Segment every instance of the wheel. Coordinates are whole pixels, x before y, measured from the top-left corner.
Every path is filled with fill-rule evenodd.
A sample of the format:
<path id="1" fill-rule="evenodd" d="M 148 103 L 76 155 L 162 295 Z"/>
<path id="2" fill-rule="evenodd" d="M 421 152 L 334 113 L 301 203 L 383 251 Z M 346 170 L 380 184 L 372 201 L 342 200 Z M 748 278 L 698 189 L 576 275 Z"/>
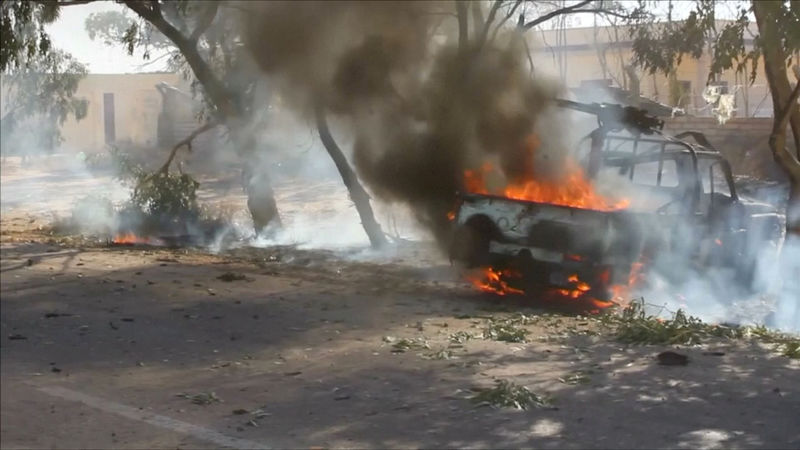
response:
<path id="1" fill-rule="evenodd" d="M 480 227 L 470 222 L 456 229 L 450 247 L 450 256 L 452 260 L 462 263 L 471 268 L 486 265 L 489 259 L 489 248 L 491 235 Z"/>

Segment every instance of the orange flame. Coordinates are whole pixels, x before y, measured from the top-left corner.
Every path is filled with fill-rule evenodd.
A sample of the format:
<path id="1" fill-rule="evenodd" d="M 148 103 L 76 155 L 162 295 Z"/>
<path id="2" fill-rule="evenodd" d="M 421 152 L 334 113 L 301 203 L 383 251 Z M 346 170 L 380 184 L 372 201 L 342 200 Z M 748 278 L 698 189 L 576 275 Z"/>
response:
<path id="1" fill-rule="evenodd" d="M 518 295 L 524 293 L 524 291 L 509 286 L 506 280 L 514 278 L 520 278 L 520 274 L 510 269 L 506 269 L 498 271 L 490 267 L 480 268 L 478 273 L 469 274 L 467 278 L 473 285 L 482 291 L 503 296 L 509 294 L 514 294 Z"/>
<path id="2" fill-rule="evenodd" d="M 628 302 L 631 296 L 630 293 L 632 289 L 639 285 L 644 279 L 644 272 L 645 264 L 642 262 L 636 262 L 631 265 L 631 270 L 628 276 L 627 284 L 623 285 L 615 285 L 610 288 L 615 301 L 620 304 L 624 304 Z"/>
<path id="3" fill-rule="evenodd" d="M 484 162 L 479 168 L 465 170 L 463 176 L 463 187 L 468 192 L 478 194 L 491 194 L 500 195 L 511 199 L 538 202 L 570 207 L 603 211 L 612 211 L 627 208 L 630 204 L 629 199 L 610 199 L 596 192 L 592 183 L 583 170 L 574 160 L 568 158 L 565 164 L 565 175 L 558 179 L 536 180 L 533 169 L 534 155 L 541 142 L 535 134 L 531 134 L 525 140 L 523 147 L 524 176 L 517 180 L 513 180 L 497 192 L 490 192 L 486 180 L 491 173 L 499 173 L 490 162 Z M 589 312 L 597 313 L 602 309 L 612 306 L 616 302 L 597 299 L 590 292 L 593 286 L 578 277 L 578 273 L 568 276 L 569 287 L 547 289 L 537 294 L 550 301 L 570 300 L 574 304 L 588 305 Z M 507 282 L 515 278 L 521 278 L 521 274 L 509 269 L 500 270 L 490 267 L 484 267 L 478 276 L 467 277 L 478 289 L 499 295 L 516 294 L 525 294 L 522 290 L 510 287 Z M 615 301 L 627 295 L 627 289 L 640 278 L 641 264 L 633 268 L 629 277 L 629 286 L 611 286 Z M 607 287 L 611 272 L 607 271 L 599 275 L 599 282 Z M 581 255 L 567 254 L 564 258 L 574 261 L 584 260 Z"/>
<path id="4" fill-rule="evenodd" d="M 132 232 L 128 232 L 126 233 L 118 234 L 114 237 L 112 241 L 114 244 L 127 245 L 137 245 L 135 244 L 143 245 L 160 245 L 161 241 L 160 240 L 148 237 L 142 237 L 138 236 Z"/>
<path id="5" fill-rule="evenodd" d="M 606 301 L 595 298 L 589 293 L 591 286 L 587 283 L 580 280 L 576 273 L 567 278 L 573 287 L 568 289 L 560 288 L 547 289 L 539 293 L 541 300 L 558 303 L 564 300 L 570 300 L 571 304 L 580 307 L 582 311 L 595 314 L 615 304 L 613 301 Z M 515 280 L 519 280 L 522 276 L 519 272 L 509 269 L 498 270 L 490 267 L 484 267 L 468 275 L 467 279 L 479 290 L 501 296 L 512 295 L 524 295 L 525 291 L 508 285 Z"/>
<path id="6" fill-rule="evenodd" d="M 587 209 L 610 211 L 627 208 L 630 204 L 630 199 L 612 200 L 597 193 L 591 181 L 586 175 L 583 169 L 571 158 L 567 159 L 565 163 L 565 175 L 558 180 L 534 180 L 533 163 L 533 157 L 539 144 L 538 138 L 531 134 L 525 142 L 526 162 L 530 167 L 526 167 L 526 176 L 521 180 L 513 181 L 506 185 L 499 194 L 512 199 L 538 202 Z M 485 177 L 496 170 L 490 162 L 485 162 L 476 170 L 464 170 L 464 187 L 466 191 L 478 194 L 490 194 L 485 182 Z"/>

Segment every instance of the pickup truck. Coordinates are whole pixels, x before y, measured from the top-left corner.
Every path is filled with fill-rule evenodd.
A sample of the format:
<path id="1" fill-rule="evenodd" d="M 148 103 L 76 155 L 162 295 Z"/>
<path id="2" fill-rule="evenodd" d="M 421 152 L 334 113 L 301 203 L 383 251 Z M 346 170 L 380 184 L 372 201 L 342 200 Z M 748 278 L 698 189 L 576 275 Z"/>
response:
<path id="1" fill-rule="evenodd" d="M 460 194 L 453 222 L 453 237 L 450 249 L 450 259 L 470 267 L 488 267 L 514 270 L 523 286 L 538 285 L 573 288 L 578 280 L 592 289 L 587 293 L 600 300 L 611 299 L 613 286 L 629 285 L 637 269 L 654 270 L 674 283 L 687 279 L 689 271 L 702 272 L 711 268 L 730 268 L 743 287 L 753 290 L 758 259 L 765 249 L 777 250 L 783 231 L 783 217 L 774 206 L 743 199 L 738 196 L 729 164 L 700 133 L 689 132 L 674 136 L 665 135 L 652 126 L 657 121 L 620 122 L 621 114 L 607 115 L 601 125 L 583 141 L 591 140 L 590 152 L 576 153 L 588 175 L 594 180 L 614 180 L 631 200 L 630 207 L 614 210 L 595 210 L 467 192 Z"/>

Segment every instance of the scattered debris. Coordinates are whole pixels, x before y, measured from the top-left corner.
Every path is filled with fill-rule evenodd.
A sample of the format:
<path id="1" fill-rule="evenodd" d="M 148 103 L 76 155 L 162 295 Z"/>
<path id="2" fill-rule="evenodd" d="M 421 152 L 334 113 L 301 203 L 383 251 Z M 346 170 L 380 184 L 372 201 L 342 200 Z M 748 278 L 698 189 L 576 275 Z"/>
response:
<path id="1" fill-rule="evenodd" d="M 771 344 L 775 344 L 774 348 L 778 353 L 791 359 L 800 359 L 800 336 L 781 333 L 767 328 L 763 326 L 757 326 L 746 330 L 747 336 L 756 338 L 765 343 Z"/>
<path id="2" fill-rule="evenodd" d="M 698 318 L 686 315 L 682 310 L 678 310 L 670 320 L 646 314 L 644 299 L 634 301 L 619 314 L 607 314 L 600 320 L 611 328 L 617 340 L 628 344 L 680 345 L 696 345 L 709 338 L 742 339 L 754 339 L 769 344 L 774 344 L 774 350 L 784 356 L 794 359 L 800 359 L 800 337 L 771 330 L 763 326 L 750 327 L 721 324 L 717 325 L 704 323 Z"/>
<path id="3" fill-rule="evenodd" d="M 163 257 L 159 257 L 155 259 L 155 260 L 159 262 L 169 262 L 178 263 L 179 261 L 179 260 L 175 258 Z"/>
<path id="4" fill-rule="evenodd" d="M 476 337 L 473 334 L 466 331 L 456 331 L 458 332 L 451 333 L 448 337 L 450 343 L 457 344 L 462 344 Z"/>
<path id="5" fill-rule="evenodd" d="M 261 419 L 272 415 L 272 413 L 267 412 L 260 408 L 255 410 L 250 413 L 252 415 L 257 419 Z"/>
<path id="6" fill-rule="evenodd" d="M 665 351 L 660 353 L 656 357 L 660 365 L 676 366 L 677 365 L 687 365 L 689 361 L 688 356 L 671 351 Z"/>
<path id="7" fill-rule="evenodd" d="M 247 278 L 244 274 L 240 274 L 232 272 L 226 272 L 216 278 L 218 279 L 227 282 L 239 281 L 246 280 Z"/>
<path id="8" fill-rule="evenodd" d="M 518 409 L 526 410 L 532 407 L 548 408 L 552 406 L 552 400 L 548 397 L 537 394 L 531 391 L 525 386 L 521 386 L 506 380 L 496 380 L 494 388 L 478 388 L 473 390 L 478 392 L 470 400 L 479 406 L 491 406 L 496 408 L 507 407 Z"/>
<path id="9" fill-rule="evenodd" d="M 399 339 L 389 336 L 384 336 L 382 341 L 392 344 L 392 353 L 402 353 L 411 350 L 416 350 L 431 349 L 429 344 L 424 338 L 410 338 L 412 339 L 404 338 Z"/>
<path id="10" fill-rule="evenodd" d="M 176 396 L 190 400 L 193 404 L 202 405 L 208 405 L 217 402 L 222 402 L 222 400 L 216 396 L 215 392 L 203 392 L 195 394 L 182 393 L 176 394 Z"/>
<path id="11" fill-rule="evenodd" d="M 438 360 L 449 360 L 455 358 L 452 351 L 446 349 L 442 349 L 435 352 L 431 352 L 421 356 L 425 359 Z"/>
<path id="12" fill-rule="evenodd" d="M 619 342 L 633 344 L 680 345 L 697 345 L 706 337 L 740 338 L 744 336 L 744 329 L 740 327 L 733 327 L 722 325 L 714 325 L 706 324 L 696 317 L 688 316 L 681 310 L 677 311 L 671 319 L 663 319 L 647 314 L 645 310 L 644 299 L 631 302 L 629 306 L 622 310 L 621 314 L 604 316 L 605 322 L 615 328 L 614 333 Z"/>
<path id="13" fill-rule="evenodd" d="M 530 333 L 529 330 L 520 327 L 520 322 L 513 319 L 501 318 L 503 319 L 489 319 L 488 324 L 483 333 L 484 338 L 499 341 L 518 343 L 526 342 L 526 336 Z"/>
<path id="14" fill-rule="evenodd" d="M 591 381 L 590 375 L 594 373 L 593 371 L 589 370 L 579 370 L 563 377 L 558 378 L 559 382 L 569 385 L 589 384 Z"/>

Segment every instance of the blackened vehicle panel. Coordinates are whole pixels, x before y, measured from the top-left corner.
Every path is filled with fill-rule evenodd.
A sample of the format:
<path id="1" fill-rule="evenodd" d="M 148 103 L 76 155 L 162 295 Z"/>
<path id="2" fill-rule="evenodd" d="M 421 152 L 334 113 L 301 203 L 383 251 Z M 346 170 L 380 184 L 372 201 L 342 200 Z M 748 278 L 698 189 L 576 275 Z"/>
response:
<path id="1" fill-rule="evenodd" d="M 456 218 L 456 227 L 468 226 L 471 221 L 480 218 L 481 223 L 492 223 L 494 228 L 481 227 L 490 241 L 489 250 L 492 261 L 513 260 L 518 261 L 522 259 L 532 275 L 538 274 L 546 279 L 560 267 L 569 271 L 590 274 L 601 268 L 613 268 L 614 277 L 624 277 L 626 281 L 632 264 L 638 260 L 647 240 L 665 234 L 674 218 L 643 213 L 634 213 L 626 210 L 614 211 L 600 211 L 533 202 L 489 195 L 468 194 L 463 196 Z"/>
<path id="2" fill-rule="evenodd" d="M 463 225 L 469 220 L 477 216 L 486 216 L 495 226 L 495 240 L 560 252 L 600 256 L 606 254 L 627 253 L 632 241 L 638 241 L 643 218 L 639 215 L 624 211 L 600 211 L 533 202 L 486 195 L 469 194 L 464 196 L 456 218 L 457 225 Z"/>

